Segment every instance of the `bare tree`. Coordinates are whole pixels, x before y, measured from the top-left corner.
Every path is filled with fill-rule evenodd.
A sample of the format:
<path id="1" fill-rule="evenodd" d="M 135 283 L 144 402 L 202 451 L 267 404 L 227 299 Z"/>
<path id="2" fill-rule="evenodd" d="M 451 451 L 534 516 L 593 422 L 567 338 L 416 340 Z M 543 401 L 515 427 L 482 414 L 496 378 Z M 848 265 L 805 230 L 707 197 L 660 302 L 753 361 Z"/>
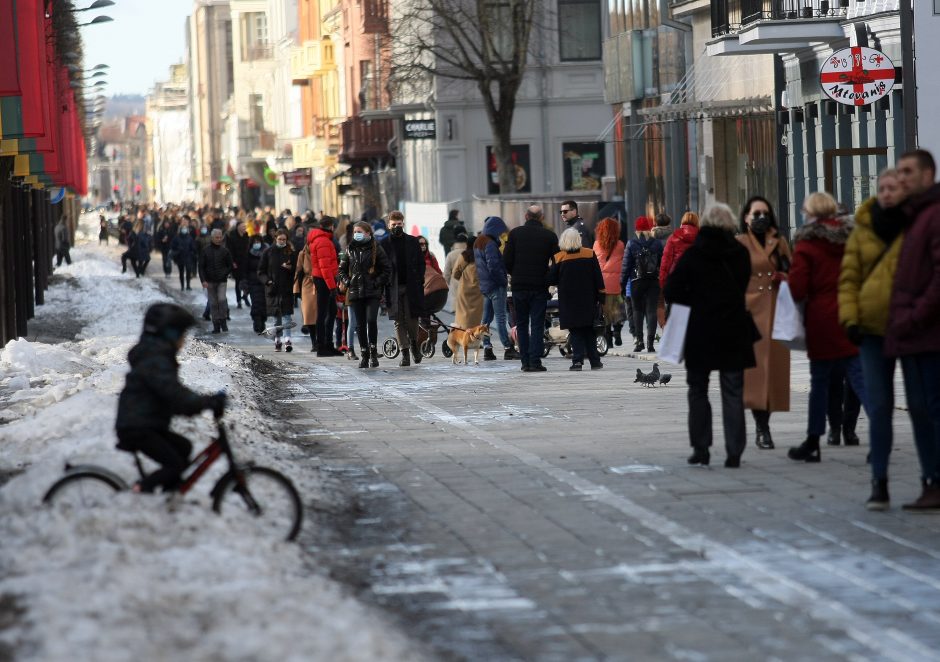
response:
<path id="1" fill-rule="evenodd" d="M 493 152 L 496 159 L 501 193 L 516 192 L 516 174 L 511 153 L 511 130 L 517 95 L 522 82 L 529 56 L 530 38 L 540 4 L 539 0 L 400 0 L 392 10 L 398 14 L 392 20 L 394 82 L 414 86 L 417 81 L 434 77 L 469 82 L 475 85 L 481 95 L 493 136 Z"/>

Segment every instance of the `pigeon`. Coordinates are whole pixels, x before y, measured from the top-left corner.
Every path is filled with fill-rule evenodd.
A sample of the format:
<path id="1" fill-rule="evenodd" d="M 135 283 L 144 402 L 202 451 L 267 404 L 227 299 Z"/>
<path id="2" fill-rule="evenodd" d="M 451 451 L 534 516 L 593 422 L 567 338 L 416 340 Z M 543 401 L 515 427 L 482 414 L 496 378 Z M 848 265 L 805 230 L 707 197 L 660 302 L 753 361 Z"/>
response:
<path id="1" fill-rule="evenodd" d="M 659 368 L 658 363 L 654 363 L 653 368 L 650 375 L 654 383 L 659 381 L 661 374 Z"/>
<path id="2" fill-rule="evenodd" d="M 663 385 L 664 385 L 668 384 L 672 377 L 672 375 L 668 373 L 665 373 L 660 376 L 659 383 Z"/>
<path id="3" fill-rule="evenodd" d="M 658 370 L 654 364 L 654 369 L 650 374 L 643 373 L 638 367 L 637 374 L 634 384 L 638 382 L 647 387 L 655 386 L 658 378 Z"/>

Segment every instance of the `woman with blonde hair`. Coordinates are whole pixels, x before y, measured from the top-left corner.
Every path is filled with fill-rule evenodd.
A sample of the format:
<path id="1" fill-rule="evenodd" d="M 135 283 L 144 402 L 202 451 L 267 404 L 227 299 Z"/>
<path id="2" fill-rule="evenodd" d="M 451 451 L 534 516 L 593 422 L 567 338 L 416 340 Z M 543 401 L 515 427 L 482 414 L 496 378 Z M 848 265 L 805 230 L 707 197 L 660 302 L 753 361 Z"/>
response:
<path id="1" fill-rule="evenodd" d="M 596 234 L 593 249 L 604 279 L 604 298 L 603 307 L 608 345 L 622 345 L 622 332 L 624 317 L 624 301 L 620 285 L 620 274 L 625 247 L 624 242 L 620 240 L 620 223 L 614 218 L 608 217 L 600 220 L 595 229 Z"/>
<path id="2" fill-rule="evenodd" d="M 846 245 L 852 226 L 848 220 L 837 217 L 838 205 L 830 193 L 816 192 L 809 195 L 803 204 L 804 223 L 796 233 L 792 264 L 788 277 L 788 283 L 795 302 L 805 302 L 804 320 L 811 379 L 807 432 L 807 438 L 800 446 L 791 448 L 787 455 L 794 460 L 809 462 L 819 462 L 821 458 L 819 441 L 825 430 L 831 376 L 845 374 L 862 403 L 866 402 L 862 372 L 857 348 L 849 339 L 839 323 L 838 308 L 838 281 Z"/>

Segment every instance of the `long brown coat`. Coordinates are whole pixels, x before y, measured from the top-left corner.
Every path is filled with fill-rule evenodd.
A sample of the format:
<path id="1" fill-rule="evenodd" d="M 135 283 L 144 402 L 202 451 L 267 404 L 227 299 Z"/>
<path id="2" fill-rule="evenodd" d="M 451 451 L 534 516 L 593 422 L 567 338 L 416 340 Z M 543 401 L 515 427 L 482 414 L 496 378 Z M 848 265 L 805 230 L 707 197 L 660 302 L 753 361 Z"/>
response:
<path id="1" fill-rule="evenodd" d="M 744 403 L 747 408 L 755 410 L 780 411 L 790 411 L 790 351 L 784 344 L 771 339 L 777 296 L 779 285 L 773 282 L 772 276 L 780 267 L 780 256 L 785 257 L 788 263 L 791 259 L 790 249 L 785 239 L 771 229 L 767 234 L 765 245 L 761 245 L 751 232 L 736 237 L 749 251 L 751 262 L 751 276 L 746 295 L 746 304 L 761 335 L 761 339 L 753 345 L 757 365 L 745 371 Z"/>
<path id="2" fill-rule="evenodd" d="M 452 277 L 458 282 L 457 293 L 455 301 L 455 318 L 454 325 L 461 329 L 468 329 L 480 324 L 483 317 L 484 301 L 480 286 L 475 263 L 467 263 L 463 256 L 457 259 L 452 271 Z"/>
<path id="3" fill-rule="evenodd" d="M 298 255 L 293 292 L 301 294 L 301 311 L 304 325 L 315 325 L 317 318 L 317 305 L 316 288 L 312 276 L 312 262 L 309 250 L 309 245 L 305 245 L 304 249 Z"/>

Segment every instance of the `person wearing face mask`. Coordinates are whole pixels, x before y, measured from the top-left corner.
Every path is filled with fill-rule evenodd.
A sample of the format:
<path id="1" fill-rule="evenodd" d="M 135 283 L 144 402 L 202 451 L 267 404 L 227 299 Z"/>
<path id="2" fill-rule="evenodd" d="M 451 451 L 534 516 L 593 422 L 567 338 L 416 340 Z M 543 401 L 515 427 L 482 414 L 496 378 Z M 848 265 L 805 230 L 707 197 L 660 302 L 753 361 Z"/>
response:
<path id="1" fill-rule="evenodd" d="M 404 233 L 404 214 L 398 210 L 388 213 L 389 236 L 380 244 L 390 260 L 392 270 L 387 289 L 386 301 L 390 318 L 394 320 L 398 340 L 402 352 L 401 367 L 411 366 L 411 355 L 414 355 L 415 364 L 420 363 L 422 358 L 418 344 L 418 317 L 424 307 L 424 288 L 425 260 L 419 246 L 418 238 Z"/>
<path id="2" fill-rule="evenodd" d="M 177 266 L 181 290 L 191 290 L 190 282 L 195 269 L 197 248 L 191 231 L 189 219 L 183 216 L 178 233 L 172 238 L 170 245 L 170 251 Z"/>
<path id="3" fill-rule="evenodd" d="M 252 320 L 254 333 L 260 334 L 265 330 L 267 317 L 267 306 L 265 294 L 265 282 L 258 272 L 262 256 L 266 248 L 261 236 L 256 234 L 251 237 L 247 252 L 244 259 L 244 280 L 243 285 L 244 291 L 250 301 L 250 315 Z"/>
<path id="4" fill-rule="evenodd" d="M 263 253 L 258 268 L 258 274 L 265 284 L 265 293 L 267 308 L 267 315 L 274 318 L 274 324 L 283 328 L 276 331 L 274 339 L 275 352 L 280 352 L 283 348 L 287 353 L 292 351 L 291 328 L 294 305 L 294 285 L 297 263 L 297 255 L 288 239 L 288 234 L 285 229 L 275 230 L 274 244 Z"/>
<path id="5" fill-rule="evenodd" d="M 311 230 L 307 238 L 312 264 L 312 273 L 316 288 L 317 300 L 317 318 L 316 325 L 318 357 L 332 357 L 343 355 L 334 348 L 331 337 L 337 313 L 336 298 L 338 291 L 336 276 L 338 269 L 338 257 L 333 241 L 333 231 L 334 219 L 329 216 L 322 216 L 318 227 Z"/>
<path id="6" fill-rule="evenodd" d="M 392 265 L 383 248 L 374 240 L 371 226 L 367 222 L 359 221 L 354 226 L 350 243 L 340 258 L 338 278 L 346 290 L 346 302 L 353 312 L 353 317 L 356 321 L 361 355 L 359 368 L 378 367 L 377 334 L 377 319 L 380 300 L 392 274 Z"/>
<path id="7" fill-rule="evenodd" d="M 746 295 L 747 307 L 753 318 L 760 335 L 754 346 L 756 366 L 745 371 L 744 405 L 751 410 L 756 426 L 756 446 L 761 449 L 774 449 L 769 423 L 771 412 L 777 411 L 784 412 L 790 409 L 790 352 L 785 345 L 772 339 L 776 299 L 780 284 L 787 276 L 791 261 L 791 252 L 786 239 L 778 232 L 776 220 L 770 203 L 764 197 L 754 196 L 746 202 L 741 212 L 740 233 L 737 238 L 749 252 L 751 263 L 751 275 Z"/>

